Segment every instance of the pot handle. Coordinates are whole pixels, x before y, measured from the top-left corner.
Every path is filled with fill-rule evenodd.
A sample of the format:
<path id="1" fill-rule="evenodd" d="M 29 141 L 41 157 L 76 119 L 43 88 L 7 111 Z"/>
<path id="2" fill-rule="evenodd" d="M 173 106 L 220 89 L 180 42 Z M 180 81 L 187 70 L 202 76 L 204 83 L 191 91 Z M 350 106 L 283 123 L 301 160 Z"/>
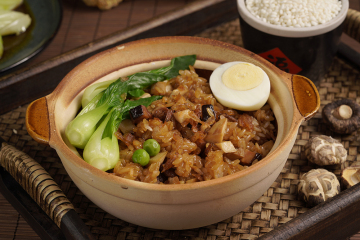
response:
<path id="1" fill-rule="evenodd" d="M 316 87 L 313 82 L 309 79 L 303 76 L 299 75 L 292 75 L 292 89 L 296 105 L 300 113 L 304 118 L 306 120 L 310 119 L 319 110 L 320 106 L 320 97 Z"/>
<path id="2" fill-rule="evenodd" d="M 25 122 L 26 120 L 26 127 L 29 134 L 34 140 L 42 144 L 49 145 L 50 135 L 50 130 L 49 113 L 48 108 L 47 101 L 45 97 L 36 100 L 31 103 L 27 108 Z"/>

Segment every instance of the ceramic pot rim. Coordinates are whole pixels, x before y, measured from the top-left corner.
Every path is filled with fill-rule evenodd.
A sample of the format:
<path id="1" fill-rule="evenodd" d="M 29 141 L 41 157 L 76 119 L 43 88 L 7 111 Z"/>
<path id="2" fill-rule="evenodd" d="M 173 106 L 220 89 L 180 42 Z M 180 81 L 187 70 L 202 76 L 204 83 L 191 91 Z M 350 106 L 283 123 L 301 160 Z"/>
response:
<path id="1" fill-rule="evenodd" d="M 208 181 L 198 182 L 189 184 L 169 185 L 150 184 L 131 180 L 115 176 L 102 171 L 92 166 L 87 163 L 73 152 L 70 149 L 65 143 L 59 131 L 55 131 L 54 137 L 51 136 L 50 145 L 69 159 L 69 161 L 80 169 L 84 169 L 89 173 L 93 174 L 105 181 L 109 181 L 115 184 L 148 191 L 182 191 L 200 189 L 212 187 L 219 184 L 228 183 L 235 179 L 242 178 L 260 169 L 265 167 L 275 161 L 277 156 L 289 145 L 296 134 L 302 121 L 299 121 L 299 117 L 294 116 L 291 122 L 289 130 L 282 142 L 281 141 L 278 147 L 262 160 L 248 168 L 234 174 Z M 123 44 L 120 46 L 129 46 L 138 44 L 142 44 L 147 41 L 152 42 L 162 41 L 160 42 L 174 41 L 174 40 L 186 43 L 201 44 L 210 44 L 235 51 L 250 56 L 280 76 L 290 76 L 290 74 L 281 71 L 273 65 L 264 59 L 240 47 L 214 40 L 195 37 L 183 37 L 161 37 L 139 40 Z M 96 61 L 104 56 L 111 53 L 114 49 L 110 49 L 93 56 L 81 63 L 66 75 L 70 76 L 79 70 L 81 66 L 86 66 L 89 62 Z M 52 94 L 48 95 L 48 101 L 56 101 L 56 99 L 60 94 L 62 88 L 57 88 Z M 295 108 L 294 99 L 293 100 L 294 109 Z M 51 121 L 55 121 L 53 116 Z M 69 83 L 70 81 L 65 82 Z"/>
<path id="2" fill-rule="evenodd" d="M 245 0 L 237 0 L 238 11 L 242 19 L 251 26 L 258 30 L 272 35 L 284 37 L 310 37 L 323 34 L 331 31 L 338 27 L 345 19 L 349 8 L 349 4 L 348 0 L 342 0 L 342 8 L 336 17 L 326 23 L 315 26 L 298 28 L 290 27 L 279 26 L 272 24 L 264 22 L 257 18 L 249 12 L 245 5 Z"/>

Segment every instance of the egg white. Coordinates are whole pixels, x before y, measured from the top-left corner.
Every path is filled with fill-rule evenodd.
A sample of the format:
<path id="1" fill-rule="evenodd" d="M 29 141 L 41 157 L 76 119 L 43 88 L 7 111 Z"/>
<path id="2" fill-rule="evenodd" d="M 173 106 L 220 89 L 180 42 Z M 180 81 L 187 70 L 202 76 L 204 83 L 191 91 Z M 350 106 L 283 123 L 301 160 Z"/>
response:
<path id="1" fill-rule="evenodd" d="M 267 101 L 269 97 L 270 93 L 270 81 L 268 76 L 263 69 L 257 67 L 264 73 L 262 82 L 257 86 L 251 89 L 245 91 L 235 90 L 228 87 L 224 84 L 222 80 L 222 76 L 225 71 L 232 66 L 242 62 L 237 61 L 235 62 L 230 62 L 223 64 L 214 70 L 210 77 L 210 87 L 214 95 L 218 102 L 227 107 L 239 110 L 246 111 L 252 111 L 260 109 Z M 246 64 L 251 64 L 250 62 Z"/>

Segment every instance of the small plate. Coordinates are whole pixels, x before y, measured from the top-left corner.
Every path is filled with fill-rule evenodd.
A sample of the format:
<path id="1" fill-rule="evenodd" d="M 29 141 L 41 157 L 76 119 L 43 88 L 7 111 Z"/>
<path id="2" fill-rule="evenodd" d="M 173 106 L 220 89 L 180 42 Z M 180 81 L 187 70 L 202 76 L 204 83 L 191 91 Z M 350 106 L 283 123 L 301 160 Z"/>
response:
<path id="1" fill-rule="evenodd" d="M 31 24 L 25 33 L 23 33 L 17 36 L 3 36 L 4 48 L 4 53 L 0 61 L 0 74 L 28 60 L 36 55 L 47 46 L 55 35 L 59 28 L 62 17 L 62 7 L 59 0 L 25 0 L 21 7 L 18 10 L 23 12 L 29 14 L 32 20 Z"/>

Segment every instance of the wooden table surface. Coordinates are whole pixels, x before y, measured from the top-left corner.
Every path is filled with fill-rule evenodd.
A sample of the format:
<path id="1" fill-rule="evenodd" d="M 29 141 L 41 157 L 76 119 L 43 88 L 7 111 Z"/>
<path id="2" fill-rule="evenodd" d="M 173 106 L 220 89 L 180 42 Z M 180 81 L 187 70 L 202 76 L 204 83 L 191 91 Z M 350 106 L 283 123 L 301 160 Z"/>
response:
<path id="1" fill-rule="evenodd" d="M 194 0 L 176 0 L 172 1 L 166 0 L 123 0 L 118 6 L 106 11 L 102 11 L 94 7 L 88 7 L 80 0 L 62 0 L 63 12 L 63 19 L 59 31 L 53 40 L 47 48 L 37 56 L 27 63 L 26 66 L 31 66 L 69 51 L 88 43 L 100 39 L 118 31 L 125 29 L 170 11 L 180 8 L 188 3 L 196 1 Z"/>
<path id="2" fill-rule="evenodd" d="M 110 10 L 102 11 L 94 7 L 88 7 L 80 0 L 62 0 L 63 12 L 63 17 L 61 25 L 57 34 L 50 44 L 42 52 L 32 59 L 20 67 L 32 66 L 77 48 L 92 41 L 100 39 L 114 32 L 122 30 L 170 11 L 180 8 L 186 4 L 197 0 L 125 0 L 116 7 Z M 20 215 L 0 193 L 0 239 L 40 239 L 37 235 Z M 344 35 L 341 39 L 356 50 L 360 52 L 360 45 L 356 42 Z M 350 8 L 360 10 L 360 0 L 350 0 Z M 360 234 L 356 234 L 351 239 L 353 240 L 360 239 Z"/>

